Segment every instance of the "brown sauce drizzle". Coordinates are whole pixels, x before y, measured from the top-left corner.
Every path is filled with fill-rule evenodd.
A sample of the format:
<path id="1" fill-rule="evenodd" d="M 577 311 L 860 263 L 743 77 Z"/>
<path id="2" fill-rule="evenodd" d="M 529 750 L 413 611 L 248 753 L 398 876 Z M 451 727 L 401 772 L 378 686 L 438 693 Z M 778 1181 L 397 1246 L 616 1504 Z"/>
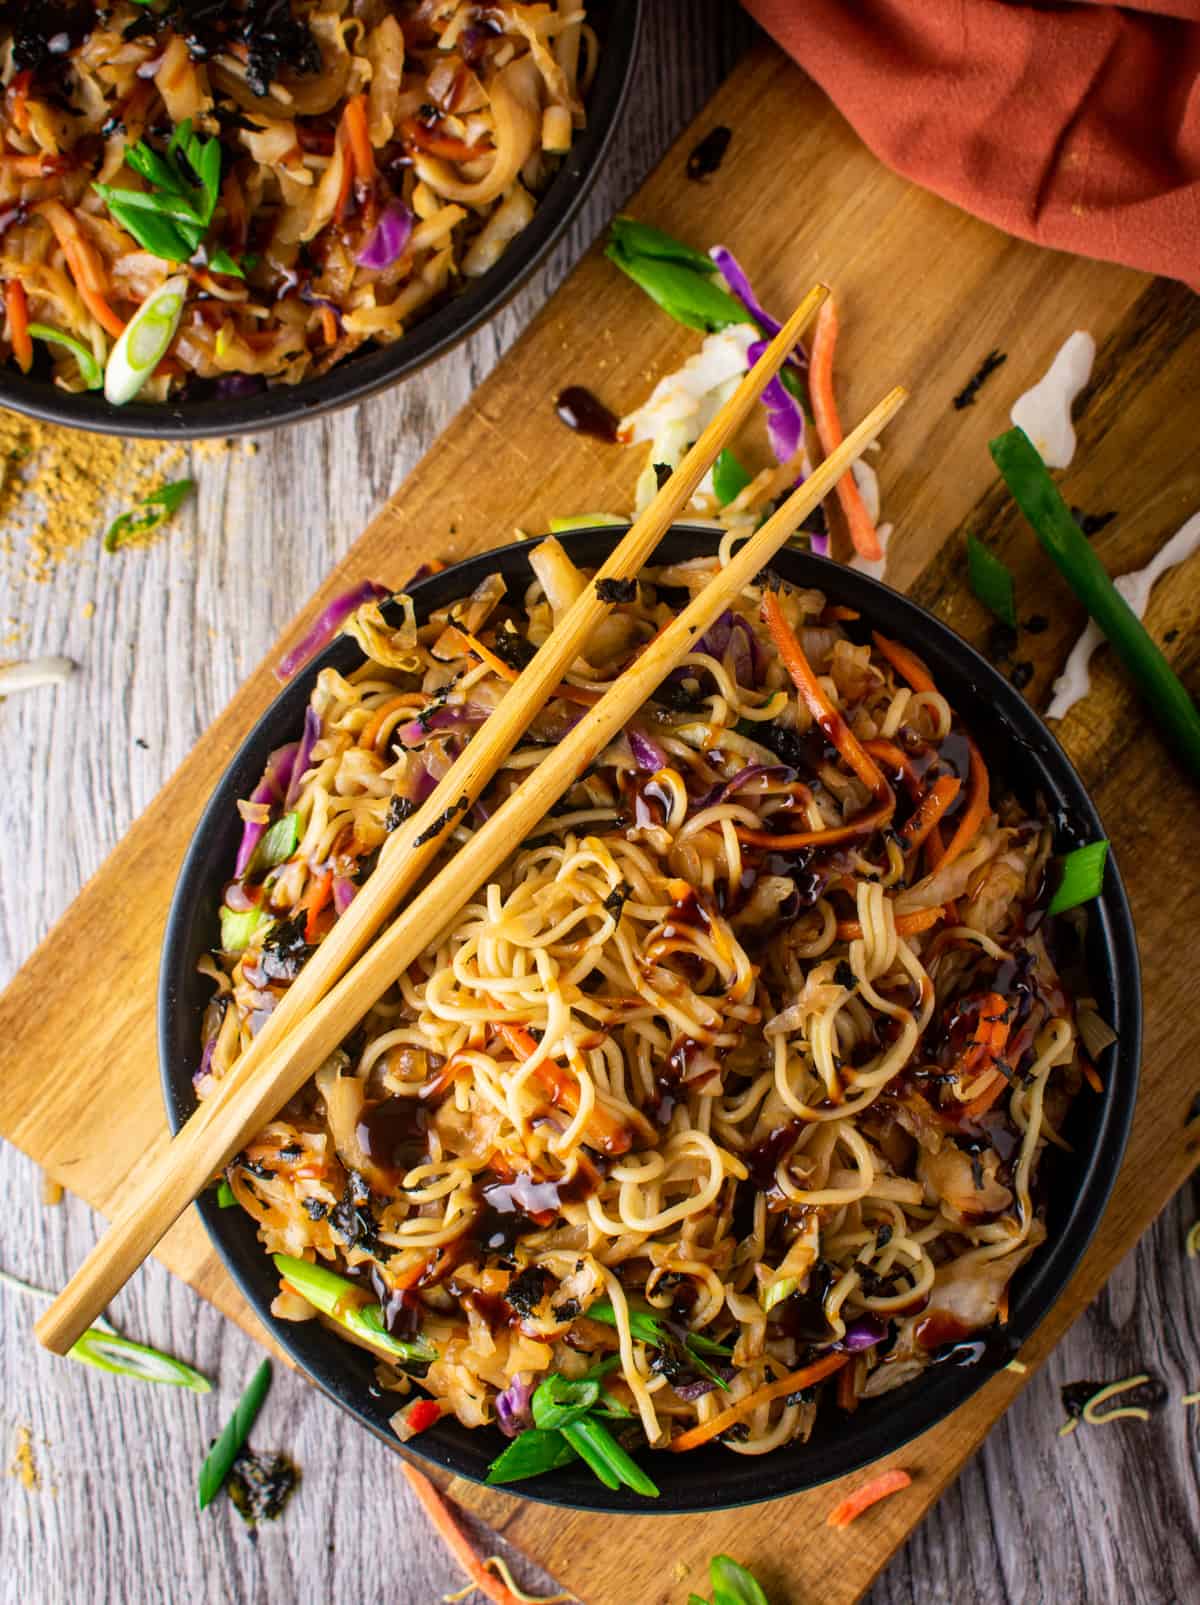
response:
<path id="1" fill-rule="evenodd" d="M 571 385 L 562 390 L 556 398 L 555 405 L 557 416 L 569 428 L 578 433 L 590 436 L 607 443 L 616 443 L 618 436 L 619 418 L 588 389 L 579 385 Z"/>

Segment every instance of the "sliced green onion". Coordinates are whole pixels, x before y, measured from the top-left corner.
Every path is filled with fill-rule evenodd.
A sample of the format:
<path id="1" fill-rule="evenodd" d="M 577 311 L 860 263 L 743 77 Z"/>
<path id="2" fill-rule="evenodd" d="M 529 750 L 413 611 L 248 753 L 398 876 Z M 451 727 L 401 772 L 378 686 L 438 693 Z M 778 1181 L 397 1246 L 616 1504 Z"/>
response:
<path id="1" fill-rule="evenodd" d="M 22 1280 L 7 1272 L 0 1270 L 0 1284 L 8 1287 L 15 1291 L 43 1302 L 53 1302 L 57 1295 L 53 1292 Z M 104 1316 L 98 1316 L 90 1330 L 112 1335 L 117 1331 Z"/>
<path id="2" fill-rule="evenodd" d="M 1012 629 L 1017 627 L 1014 580 L 1010 570 L 988 547 L 973 534 L 967 534 L 968 577 L 971 587 L 976 597 L 998 618 Z"/>
<path id="3" fill-rule="evenodd" d="M 1015 428 L 989 442 L 990 451 L 1013 496 L 1044 547 L 1093 618 L 1141 690 L 1152 715 L 1159 721 L 1184 765 L 1200 779 L 1200 710 L 1113 582 L 1073 517 L 1030 439 L 1021 429 Z"/>
<path id="4" fill-rule="evenodd" d="M 532 1396 L 532 1413 L 535 1426 L 543 1430 L 561 1430 L 590 1411 L 596 1404 L 600 1396 L 600 1384 L 598 1379 L 587 1377 L 577 1380 L 571 1380 L 558 1374 L 553 1374 L 541 1383 Z"/>
<path id="5" fill-rule="evenodd" d="M 237 1200 L 229 1181 L 224 1179 L 220 1183 L 217 1193 L 217 1203 L 219 1208 L 224 1209 L 236 1206 Z"/>
<path id="6" fill-rule="evenodd" d="M 198 1486 L 198 1503 L 201 1510 L 207 1507 L 221 1490 L 260 1410 L 271 1382 L 271 1362 L 264 1359 L 238 1403 L 232 1416 L 211 1448 L 202 1465 Z"/>
<path id="7" fill-rule="evenodd" d="M 209 255 L 208 266 L 212 271 L 241 278 L 245 277 L 243 267 L 222 247 Z"/>
<path id="8" fill-rule="evenodd" d="M 124 405 L 134 399 L 165 354 L 177 330 L 183 311 L 188 281 L 186 275 L 178 275 L 169 279 L 148 297 L 117 340 L 106 364 L 104 390 L 107 401 L 115 405 Z"/>
<path id="9" fill-rule="evenodd" d="M 61 346 L 74 356 L 87 389 L 100 389 L 104 381 L 100 363 L 90 348 L 77 338 L 47 325 L 39 323 L 29 323 L 28 334 L 51 344 Z"/>
<path id="10" fill-rule="evenodd" d="M 246 869 L 246 877 L 253 879 L 284 862 L 291 856 L 299 842 L 300 814 L 293 811 L 284 815 L 267 830 L 257 845 Z"/>
<path id="11" fill-rule="evenodd" d="M 235 911 L 222 904 L 220 915 L 221 949 L 227 953 L 239 953 L 246 949 L 255 933 L 269 917 L 262 909 L 256 907 L 245 911 Z"/>
<path id="12" fill-rule="evenodd" d="M 578 529 L 602 526 L 625 525 L 628 521 L 607 513 L 594 513 L 549 519 L 549 533 L 556 535 Z"/>
<path id="13" fill-rule="evenodd" d="M 662 1320 L 648 1312 L 630 1309 L 628 1313 L 631 1334 L 640 1340 L 660 1347 L 669 1337 Z M 732 1354 L 731 1347 L 716 1342 L 698 1333 L 688 1333 L 686 1340 L 688 1347 L 700 1352 L 725 1356 Z M 616 1327 L 616 1317 L 610 1299 L 603 1298 L 590 1305 L 584 1313 L 588 1317 Z"/>
<path id="14" fill-rule="evenodd" d="M 759 1583 L 749 1571 L 727 1555 L 720 1554 L 712 1558 L 710 1565 L 710 1579 L 713 1590 L 712 1605 L 768 1605 L 767 1597 Z"/>
<path id="15" fill-rule="evenodd" d="M 103 1332 L 91 1327 L 68 1351 L 68 1356 L 106 1372 L 131 1376 L 144 1381 L 185 1387 L 200 1394 L 210 1392 L 211 1385 L 207 1378 L 190 1366 L 158 1351 L 111 1332 Z"/>
<path id="16" fill-rule="evenodd" d="M 161 486 L 147 495 L 135 508 L 118 516 L 109 527 L 104 538 L 104 550 L 113 552 L 132 540 L 146 535 L 166 522 L 195 488 L 195 481 L 188 477 Z"/>
<path id="17" fill-rule="evenodd" d="M 1102 839 L 1071 851 L 1061 862 L 1061 879 L 1048 908 L 1048 914 L 1057 915 L 1100 896 L 1109 848 L 1108 839 Z"/>
<path id="18" fill-rule="evenodd" d="M 775 1305 L 791 1296 L 797 1289 L 799 1285 L 798 1277 L 783 1277 L 769 1284 L 764 1290 L 760 1299 L 761 1306 L 764 1312 L 769 1312 Z"/>
<path id="19" fill-rule="evenodd" d="M 752 476 L 729 448 L 724 448 L 717 457 L 713 469 L 713 489 L 717 502 L 723 507 L 732 502 L 751 482 Z"/>
<path id="20" fill-rule="evenodd" d="M 647 1498 L 659 1497 L 658 1487 L 601 1423 L 589 1416 L 569 1423 L 562 1428 L 563 1435 L 607 1487 L 614 1488 L 621 1483 Z"/>
<path id="21" fill-rule="evenodd" d="M 628 255 L 672 261 L 683 265 L 702 275 L 711 276 L 717 273 L 717 266 L 707 254 L 678 240 L 664 231 L 622 214 L 613 219 L 610 231 L 610 242 Z"/>
<path id="22" fill-rule="evenodd" d="M 385 1328 L 379 1304 L 366 1305 L 356 1302 L 361 1296 L 360 1290 L 354 1283 L 318 1265 L 282 1254 L 275 1254 L 273 1260 L 282 1277 L 298 1293 L 317 1309 L 352 1333 L 406 1362 L 429 1362 L 437 1359 L 437 1351 L 423 1340 L 403 1341 L 393 1337 Z"/>
<path id="23" fill-rule="evenodd" d="M 487 1484 L 496 1485 L 527 1479 L 564 1466 L 577 1458 L 577 1452 L 560 1431 L 541 1431 L 535 1428 L 524 1431 L 509 1444 L 489 1467 L 486 1478 Z"/>

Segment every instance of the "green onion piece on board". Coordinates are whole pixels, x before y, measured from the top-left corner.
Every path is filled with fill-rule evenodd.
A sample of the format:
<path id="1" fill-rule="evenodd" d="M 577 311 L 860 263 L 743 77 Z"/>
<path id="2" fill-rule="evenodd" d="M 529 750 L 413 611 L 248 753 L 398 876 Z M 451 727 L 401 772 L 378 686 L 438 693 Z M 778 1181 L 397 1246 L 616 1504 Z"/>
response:
<path id="1" fill-rule="evenodd" d="M 87 389 L 99 389 L 103 384 L 103 373 L 100 363 L 90 348 L 77 338 L 45 324 L 30 323 L 27 330 L 30 335 L 47 343 L 57 345 L 69 351 L 75 358 L 82 378 Z"/>
<path id="2" fill-rule="evenodd" d="M 68 1356 L 105 1372 L 129 1376 L 145 1381 L 184 1387 L 199 1393 L 209 1393 L 211 1385 L 207 1378 L 190 1366 L 159 1351 L 116 1334 L 91 1328 L 68 1351 Z"/>
<path id="3" fill-rule="evenodd" d="M 243 1445 L 248 1437 L 270 1386 L 271 1362 L 264 1359 L 238 1403 L 232 1416 L 211 1448 L 202 1465 L 198 1487 L 198 1501 L 200 1510 L 206 1508 L 221 1490 Z"/>
<path id="4" fill-rule="evenodd" d="M 751 1573 L 727 1555 L 722 1554 L 713 1557 L 710 1563 L 710 1579 L 713 1591 L 711 1605 L 768 1605 L 767 1598 L 761 1586 Z"/>
<path id="5" fill-rule="evenodd" d="M 724 448 L 717 457 L 713 469 L 713 489 L 717 502 L 723 507 L 732 502 L 751 482 L 752 476 L 729 448 Z"/>
<path id="6" fill-rule="evenodd" d="M 195 488 L 195 481 L 188 477 L 177 481 L 166 483 L 150 493 L 133 509 L 118 516 L 109 527 L 104 538 L 104 549 L 111 552 L 120 549 L 124 545 L 153 531 L 167 521 Z"/>
<path id="7" fill-rule="evenodd" d="M 988 547 L 973 534 L 967 534 L 968 574 L 971 588 L 978 600 L 1006 625 L 1013 629 L 1017 627 L 1014 580 L 1010 570 Z"/>
<path id="8" fill-rule="evenodd" d="M 221 949 L 227 953 L 237 953 L 245 950 L 257 930 L 269 917 L 260 908 L 252 908 L 243 912 L 232 910 L 222 904 L 220 915 Z"/>
<path id="9" fill-rule="evenodd" d="M 578 529 L 605 526 L 625 525 L 629 521 L 612 515 L 603 513 L 594 513 L 549 519 L 549 533 L 556 535 Z"/>
<path id="10" fill-rule="evenodd" d="M 407 1362 L 430 1362 L 437 1358 L 436 1350 L 423 1340 L 402 1341 L 392 1336 L 383 1324 L 382 1314 L 378 1304 L 361 1305 L 361 1290 L 356 1284 L 316 1264 L 277 1253 L 272 1257 L 280 1274 L 291 1287 L 324 1315 L 398 1359 Z"/>
<path id="11" fill-rule="evenodd" d="M 624 215 L 619 215 L 611 221 L 610 242 L 626 255 L 671 261 L 689 268 L 705 276 L 714 276 L 717 272 L 717 266 L 707 254 L 676 239 L 662 230 Z"/>
<path id="12" fill-rule="evenodd" d="M 1061 862 L 1061 879 L 1048 908 L 1048 914 L 1060 914 L 1100 896 L 1109 848 L 1108 839 L 1102 839 L 1071 851 Z"/>
<path id="13" fill-rule="evenodd" d="M 1116 589 L 1108 573 L 1079 528 L 1030 439 L 1016 427 L 990 442 L 989 448 L 1007 486 L 1041 542 L 1141 690 L 1151 713 L 1163 728 L 1181 762 L 1200 779 L 1200 711 L 1132 609 Z"/>
<path id="14" fill-rule="evenodd" d="M 104 391 L 107 400 L 116 406 L 132 401 L 150 377 L 167 350 L 175 334 L 182 315 L 188 281 L 186 275 L 178 275 L 169 279 L 147 298 L 116 342 L 106 364 Z"/>

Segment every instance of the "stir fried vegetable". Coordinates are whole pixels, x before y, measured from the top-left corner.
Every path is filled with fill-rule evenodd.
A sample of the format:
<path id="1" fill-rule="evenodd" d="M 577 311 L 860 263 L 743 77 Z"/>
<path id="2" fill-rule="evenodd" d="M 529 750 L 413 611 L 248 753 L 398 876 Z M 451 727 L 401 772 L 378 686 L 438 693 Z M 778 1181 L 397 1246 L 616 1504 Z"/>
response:
<path id="1" fill-rule="evenodd" d="M 169 520 L 195 488 L 195 480 L 184 478 L 177 481 L 166 483 L 150 493 L 132 510 L 119 515 L 109 527 L 104 538 L 104 549 L 112 553 L 125 545 L 150 533 Z"/>
<path id="2" fill-rule="evenodd" d="M 202 1465 L 198 1487 L 198 1501 L 200 1510 L 206 1508 L 221 1490 L 243 1445 L 248 1437 L 263 1403 L 271 1382 L 271 1362 L 264 1359 L 238 1403 L 232 1416 L 211 1448 Z"/>
<path id="3" fill-rule="evenodd" d="M 106 400 L 115 405 L 123 405 L 133 400 L 152 375 L 173 339 L 182 315 L 188 282 L 186 275 L 179 275 L 166 281 L 144 301 L 136 314 L 124 328 L 112 350 L 106 366 L 104 388 Z"/>
<path id="4" fill-rule="evenodd" d="M 1002 622 L 1015 630 L 1017 624 L 1014 584 L 1011 571 L 988 547 L 973 534 L 967 534 L 968 575 L 971 587 L 977 598 Z"/>
<path id="5" fill-rule="evenodd" d="M 404 1362 L 430 1362 L 436 1358 L 436 1352 L 424 1341 L 403 1341 L 392 1336 L 384 1326 L 381 1308 L 377 1303 L 365 1302 L 362 1287 L 318 1265 L 277 1253 L 273 1258 L 277 1269 L 288 1284 L 319 1311 L 375 1347 Z"/>
<path id="6" fill-rule="evenodd" d="M 1048 914 L 1059 914 L 1099 896 L 1102 890 L 1104 873 L 1109 847 L 1108 839 L 1102 839 L 1071 851 L 1061 862 L 1061 880 L 1048 908 Z"/>

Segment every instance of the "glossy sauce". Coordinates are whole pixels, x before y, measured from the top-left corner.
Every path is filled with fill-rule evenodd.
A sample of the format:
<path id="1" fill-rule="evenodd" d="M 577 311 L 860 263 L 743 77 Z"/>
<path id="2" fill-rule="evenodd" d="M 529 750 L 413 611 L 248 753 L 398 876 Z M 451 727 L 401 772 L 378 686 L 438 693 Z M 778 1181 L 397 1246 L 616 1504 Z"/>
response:
<path id="1" fill-rule="evenodd" d="M 397 1096 L 365 1105 L 356 1128 L 356 1136 L 363 1153 L 379 1171 L 398 1183 L 406 1173 L 424 1161 L 427 1151 L 428 1112 L 416 1099 Z"/>
<path id="2" fill-rule="evenodd" d="M 558 417 L 568 428 L 608 443 L 616 443 L 618 438 L 619 418 L 589 390 L 582 386 L 572 385 L 561 391 L 554 402 Z"/>

